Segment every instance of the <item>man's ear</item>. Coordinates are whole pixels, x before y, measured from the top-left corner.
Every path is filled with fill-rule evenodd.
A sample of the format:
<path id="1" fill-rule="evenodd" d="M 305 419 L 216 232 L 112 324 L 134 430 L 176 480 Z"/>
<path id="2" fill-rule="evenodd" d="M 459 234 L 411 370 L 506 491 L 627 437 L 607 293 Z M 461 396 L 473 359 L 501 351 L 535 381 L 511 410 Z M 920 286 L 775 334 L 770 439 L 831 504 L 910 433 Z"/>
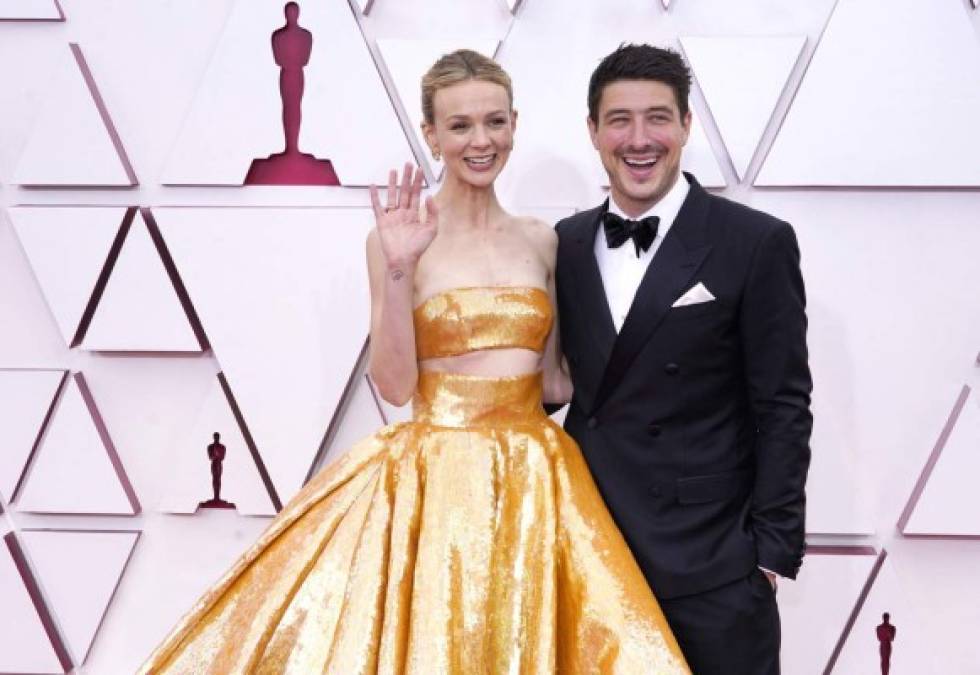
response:
<path id="1" fill-rule="evenodd" d="M 591 115 L 587 115 L 587 119 L 586 119 L 591 141 L 594 149 L 599 150 L 597 139 L 597 126 L 596 122 L 592 119 Z"/>
<path id="2" fill-rule="evenodd" d="M 689 109 L 684 116 L 682 121 L 682 125 L 684 130 L 684 144 L 686 144 L 690 134 L 691 127 L 693 116 L 692 118 L 692 113 Z"/>

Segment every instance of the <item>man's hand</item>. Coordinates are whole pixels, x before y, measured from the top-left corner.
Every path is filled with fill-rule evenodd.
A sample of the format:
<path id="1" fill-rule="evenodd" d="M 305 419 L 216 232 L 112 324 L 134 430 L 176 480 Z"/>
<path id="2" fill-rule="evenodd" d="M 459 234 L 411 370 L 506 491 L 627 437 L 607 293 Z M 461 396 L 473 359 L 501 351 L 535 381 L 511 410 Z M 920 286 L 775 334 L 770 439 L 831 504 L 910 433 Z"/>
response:
<path id="1" fill-rule="evenodd" d="M 779 576 L 770 571 L 766 570 L 762 570 L 769 582 L 772 587 L 773 591 L 776 592 L 778 584 L 777 580 Z"/>

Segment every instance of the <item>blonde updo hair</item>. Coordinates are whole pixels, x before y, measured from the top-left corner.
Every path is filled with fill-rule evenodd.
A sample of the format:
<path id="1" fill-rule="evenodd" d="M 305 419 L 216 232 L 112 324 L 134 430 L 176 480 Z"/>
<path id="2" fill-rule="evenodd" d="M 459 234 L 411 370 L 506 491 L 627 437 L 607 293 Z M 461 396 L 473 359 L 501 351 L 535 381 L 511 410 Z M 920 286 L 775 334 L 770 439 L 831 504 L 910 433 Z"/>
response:
<path id="1" fill-rule="evenodd" d="M 475 51 L 467 49 L 460 49 L 439 58 L 421 79 L 421 102 L 424 121 L 430 125 L 434 123 L 434 95 L 439 90 L 465 81 L 474 80 L 489 82 L 502 86 L 506 91 L 510 105 L 513 105 L 512 83 L 508 74 L 493 60 Z"/>

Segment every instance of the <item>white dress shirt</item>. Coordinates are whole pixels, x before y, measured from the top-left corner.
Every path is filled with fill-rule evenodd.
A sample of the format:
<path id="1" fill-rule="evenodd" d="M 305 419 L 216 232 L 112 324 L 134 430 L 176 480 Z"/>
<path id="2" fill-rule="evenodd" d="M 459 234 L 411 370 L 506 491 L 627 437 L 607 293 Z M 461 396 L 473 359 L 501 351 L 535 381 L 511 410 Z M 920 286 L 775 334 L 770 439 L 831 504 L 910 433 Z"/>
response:
<path id="1" fill-rule="evenodd" d="M 641 252 L 638 258 L 632 241 L 628 241 L 618 248 L 608 248 L 603 227 L 598 228 L 594 245 L 594 250 L 608 304 L 616 330 L 620 331 L 638 288 L 650 264 L 687 197 L 690 187 L 683 175 L 679 175 L 675 183 L 659 202 L 637 218 L 628 217 L 610 195 L 608 210 L 624 218 L 638 220 L 650 216 L 658 216 L 660 220 L 657 235 L 649 249 Z"/>

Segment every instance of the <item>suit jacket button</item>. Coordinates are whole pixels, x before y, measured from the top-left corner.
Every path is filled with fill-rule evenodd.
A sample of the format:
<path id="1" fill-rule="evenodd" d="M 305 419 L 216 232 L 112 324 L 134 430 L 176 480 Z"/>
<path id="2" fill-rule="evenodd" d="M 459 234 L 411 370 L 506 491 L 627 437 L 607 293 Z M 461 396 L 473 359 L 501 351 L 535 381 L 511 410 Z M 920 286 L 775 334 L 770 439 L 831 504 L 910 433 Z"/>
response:
<path id="1" fill-rule="evenodd" d="M 662 429 L 660 425 L 655 424 L 651 424 L 648 428 L 649 434 L 654 437 L 658 437 L 661 433 Z"/>
<path id="2" fill-rule="evenodd" d="M 587 427 L 590 429 L 595 429 L 598 425 L 598 420 L 594 417 L 590 417 L 587 421 Z"/>
<path id="3" fill-rule="evenodd" d="M 664 371 L 666 374 L 671 376 L 676 375 L 680 372 L 680 367 L 675 363 L 669 363 L 664 366 Z"/>

